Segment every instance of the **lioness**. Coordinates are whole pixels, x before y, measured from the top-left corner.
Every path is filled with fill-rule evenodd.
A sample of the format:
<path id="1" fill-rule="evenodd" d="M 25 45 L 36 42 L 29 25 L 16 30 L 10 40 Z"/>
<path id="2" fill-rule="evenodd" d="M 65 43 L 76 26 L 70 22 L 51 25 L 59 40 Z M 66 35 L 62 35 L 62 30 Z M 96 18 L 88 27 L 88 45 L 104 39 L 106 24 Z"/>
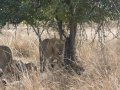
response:
<path id="1" fill-rule="evenodd" d="M 42 46 L 43 55 L 42 56 L 44 57 L 44 61 L 40 61 L 44 63 L 42 63 L 43 66 L 41 71 L 44 71 L 45 66 L 46 62 L 46 60 L 47 58 L 49 63 L 51 63 L 55 61 L 53 60 L 57 60 L 58 64 L 62 63 L 63 59 L 62 60 L 63 56 L 64 50 L 65 41 L 55 38 L 51 38 L 53 39 L 45 39 L 43 40 L 41 46 L 42 44 L 41 48 Z"/>
<path id="2" fill-rule="evenodd" d="M 0 46 L 0 67 L 4 72 L 4 70 L 8 63 L 12 61 L 12 53 L 9 47 L 7 46 Z"/>

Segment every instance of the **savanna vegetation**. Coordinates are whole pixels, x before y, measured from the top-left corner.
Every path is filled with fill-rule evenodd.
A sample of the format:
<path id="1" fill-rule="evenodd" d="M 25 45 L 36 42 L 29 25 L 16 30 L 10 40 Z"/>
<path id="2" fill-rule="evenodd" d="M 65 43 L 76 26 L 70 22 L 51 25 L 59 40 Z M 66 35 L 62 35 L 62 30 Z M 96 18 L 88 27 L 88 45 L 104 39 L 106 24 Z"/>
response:
<path id="1" fill-rule="evenodd" d="M 26 25 L 29 33 L 31 27 L 37 38 L 38 43 L 31 47 L 26 43 L 28 42 L 26 38 L 22 38 L 23 46 L 17 42 L 17 38 L 11 45 L 13 45 L 12 47 L 19 51 L 14 54 L 15 55 L 29 57 L 29 53 L 34 56 L 35 52 L 39 52 L 35 58 L 38 57 L 40 62 L 40 66 L 44 66 L 42 62 L 44 62 L 43 51 L 41 45 L 42 40 L 46 34 L 44 34 L 44 30 L 48 33 L 52 33 L 53 31 L 57 32 L 60 39 L 65 41 L 64 61 L 66 72 L 58 72 L 52 75 L 60 78 L 52 79 L 48 79 L 48 82 L 44 82 L 45 85 L 40 84 L 40 82 L 37 78 L 41 76 L 41 72 L 38 77 L 34 77 L 35 82 L 36 80 L 36 85 L 32 84 L 32 79 L 30 82 L 33 86 L 29 86 L 24 89 L 29 90 L 38 90 L 43 88 L 52 90 L 56 89 L 65 90 L 69 89 L 70 90 L 81 90 L 79 89 L 86 90 L 119 90 L 120 81 L 119 76 L 120 72 L 119 71 L 119 39 L 120 19 L 120 0 L 0 0 L 0 26 L 2 31 L 6 25 L 12 25 L 16 28 Z M 66 74 L 69 68 L 72 68 L 76 76 L 72 76 L 71 73 Z M 77 75 L 79 70 L 85 69 L 84 75 L 82 76 Z M 23 77 L 23 84 L 28 81 L 28 83 L 30 79 Z M 60 81 L 54 85 L 53 81 L 51 80 Z M 78 65 L 79 61 L 84 65 Z M 32 49 L 38 47 L 36 51 Z M 20 50 L 21 46 L 23 51 Z M 55 30 L 51 30 L 51 28 Z M 23 50 L 29 51 L 27 52 Z M 18 52 L 25 52 L 21 53 Z M 112 44 L 111 42 L 112 39 Z"/>

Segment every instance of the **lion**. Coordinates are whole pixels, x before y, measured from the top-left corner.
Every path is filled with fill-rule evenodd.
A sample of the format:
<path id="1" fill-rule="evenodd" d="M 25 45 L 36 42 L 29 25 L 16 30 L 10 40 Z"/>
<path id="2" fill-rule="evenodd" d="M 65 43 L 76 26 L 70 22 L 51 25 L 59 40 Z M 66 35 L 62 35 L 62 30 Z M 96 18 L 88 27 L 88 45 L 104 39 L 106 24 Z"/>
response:
<path id="1" fill-rule="evenodd" d="M 9 63 L 12 61 L 12 54 L 11 49 L 7 46 L 2 45 L 1 47 L 0 45 L 0 68 L 4 71 L 5 68 L 8 64 Z"/>
<path id="2" fill-rule="evenodd" d="M 46 62 L 50 63 L 52 67 L 54 67 L 52 63 L 54 62 L 58 62 L 58 64 L 62 64 L 63 62 L 63 58 L 64 50 L 65 42 L 66 41 L 55 38 L 51 38 L 53 39 L 44 39 L 41 44 L 42 54 L 41 56 L 43 60 L 44 59 L 45 60 L 40 62 L 43 62 L 41 64 L 42 68 L 41 66 L 43 72 L 46 64 Z M 47 58 L 47 62 L 46 60 Z"/>

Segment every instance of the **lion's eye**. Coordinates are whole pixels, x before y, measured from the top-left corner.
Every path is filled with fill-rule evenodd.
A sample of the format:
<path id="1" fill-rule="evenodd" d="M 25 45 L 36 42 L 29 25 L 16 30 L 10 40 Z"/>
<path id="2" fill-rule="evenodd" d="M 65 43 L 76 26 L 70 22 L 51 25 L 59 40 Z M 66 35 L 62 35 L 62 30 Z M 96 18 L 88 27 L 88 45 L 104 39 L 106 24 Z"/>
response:
<path id="1" fill-rule="evenodd" d="M 59 56 L 60 54 L 59 50 L 58 52 L 57 52 Z"/>

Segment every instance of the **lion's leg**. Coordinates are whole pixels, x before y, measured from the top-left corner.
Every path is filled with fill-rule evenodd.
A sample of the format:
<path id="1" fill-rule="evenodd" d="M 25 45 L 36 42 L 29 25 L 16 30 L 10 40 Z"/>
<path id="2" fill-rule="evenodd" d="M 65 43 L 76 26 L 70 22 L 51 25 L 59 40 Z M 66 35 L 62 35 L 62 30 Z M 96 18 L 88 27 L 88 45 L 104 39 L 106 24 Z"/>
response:
<path id="1" fill-rule="evenodd" d="M 58 65 L 61 67 L 65 66 L 64 65 L 63 57 L 59 57 L 59 59 L 57 61 Z"/>
<path id="2" fill-rule="evenodd" d="M 53 60 L 54 61 L 53 57 L 52 56 L 49 61 L 50 66 L 53 68 L 54 68 Z"/>

